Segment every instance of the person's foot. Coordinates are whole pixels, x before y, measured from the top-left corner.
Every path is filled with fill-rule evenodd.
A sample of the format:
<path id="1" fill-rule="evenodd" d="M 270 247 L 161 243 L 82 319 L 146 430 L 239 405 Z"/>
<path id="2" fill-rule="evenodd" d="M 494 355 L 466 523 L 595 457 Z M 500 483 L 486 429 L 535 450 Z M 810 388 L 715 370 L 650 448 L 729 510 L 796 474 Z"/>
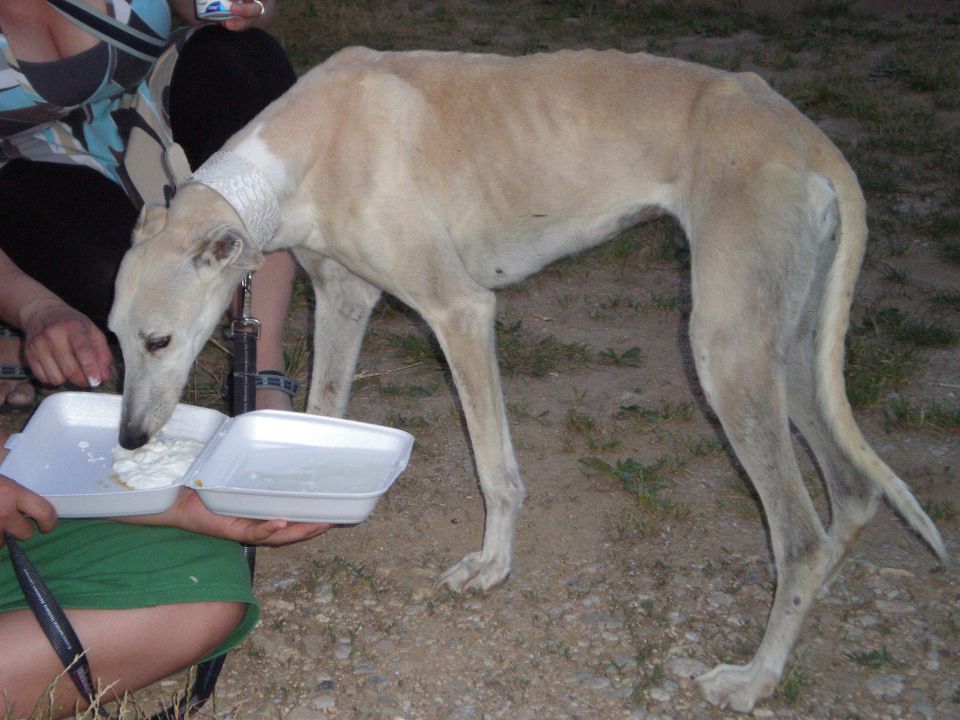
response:
<path id="1" fill-rule="evenodd" d="M 0 379 L 0 406 L 5 405 L 15 408 L 29 407 L 34 403 L 36 396 L 36 391 L 30 380 L 25 378 L 16 379 Z M 13 367 L 22 367 L 21 352 L 21 340 L 17 337 L 0 337 L 0 364 Z"/>

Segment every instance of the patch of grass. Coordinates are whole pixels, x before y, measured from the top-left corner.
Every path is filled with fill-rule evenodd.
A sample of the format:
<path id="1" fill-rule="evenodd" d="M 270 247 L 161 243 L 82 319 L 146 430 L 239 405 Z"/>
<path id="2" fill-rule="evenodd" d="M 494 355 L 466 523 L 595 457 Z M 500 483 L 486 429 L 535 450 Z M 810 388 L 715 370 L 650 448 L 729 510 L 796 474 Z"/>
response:
<path id="1" fill-rule="evenodd" d="M 578 461 L 587 470 L 599 472 L 619 480 L 627 492 L 635 496 L 638 508 L 680 520 L 688 519 L 692 511 L 686 503 L 661 495 L 660 492 L 668 481 L 661 471 L 665 470 L 673 463 L 682 465 L 682 461 L 672 458 L 662 457 L 653 465 L 645 465 L 630 458 L 618 462 L 613 466 L 598 457 L 583 457 Z"/>
<path id="2" fill-rule="evenodd" d="M 892 195 L 902 191 L 903 171 L 892 159 L 867 148 L 858 145 L 851 149 L 844 149 L 844 154 L 857 174 L 858 179 L 865 193 L 870 194 Z"/>
<path id="3" fill-rule="evenodd" d="M 922 347 L 944 347 L 956 344 L 958 338 L 957 334 L 945 326 L 935 321 L 922 318 L 913 318 L 894 308 L 888 308 L 881 311 L 876 317 L 875 322 L 884 326 L 889 332 L 893 340 L 903 343 L 907 343 Z"/>
<path id="4" fill-rule="evenodd" d="M 945 259 L 954 263 L 960 263 L 960 239 L 948 238 L 941 241 L 940 246 L 940 255 Z"/>
<path id="5" fill-rule="evenodd" d="M 630 258 L 638 249 L 643 244 L 644 240 L 636 230 L 629 230 L 622 233 L 612 240 L 599 246 L 597 250 L 598 255 L 606 261 L 612 263 L 622 263 Z"/>
<path id="6" fill-rule="evenodd" d="M 379 392 L 384 395 L 392 397 L 413 398 L 420 398 L 431 397 L 435 393 L 439 386 L 436 382 L 425 385 L 416 385 L 397 383 L 384 384 L 379 386 Z"/>
<path id="7" fill-rule="evenodd" d="M 941 501 L 928 500 L 921 503 L 922 508 L 931 519 L 935 521 L 942 521 L 951 522 L 957 519 L 958 512 L 953 500 L 949 499 Z"/>
<path id="8" fill-rule="evenodd" d="M 618 413 L 619 417 L 635 417 L 644 421 L 657 424 L 671 420 L 688 421 L 693 417 L 694 409 L 693 403 L 689 401 L 675 402 L 667 400 L 661 402 L 659 406 L 653 407 L 636 404 L 619 407 Z"/>
<path id="9" fill-rule="evenodd" d="M 920 349 L 928 347 L 946 347 L 956 343 L 959 337 L 950 329 L 935 321 L 909 316 L 895 307 L 867 311 L 860 322 L 853 325 L 847 339 L 847 352 L 846 375 L 848 397 L 853 405 L 860 406 L 875 403 L 883 392 L 897 388 L 915 372 L 921 364 Z"/>
<path id="10" fill-rule="evenodd" d="M 910 428 L 933 427 L 941 430 L 952 431 L 960 431 L 960 404 L 953 406 L 943 403 L 935 402 L 929 405 L 920 405 L 914 404 L 902 397 L 895 397 L 885 406 L 883 413 L 887 427 Z"/>
<path id="11" fill-rule="evenodd" d="M 653 240 L 644 246 L 643 254 L 644 260 L 651 264 L 669 264 L 681 270 L 688 270 L 690 266 L 690 257 L 688 241 L 681 227 L 671 220 L 667 219 L 652 223 L 648 226 L 654 235 Z"/>
<path id="12" fill-rule="evenodd" d="M 426 417 L 419 415 L 407 415 L 394 411 L 389 411 L 384 420 L 384 424 L 391 427 L 406 430 L 412 433 L 419 430 L 420 431 L 430 427 L 432 424 Z"/>
<path id="13" fill-rule="evenodd" d="M 937 305 L 941 305 L 955 310 L 960 311 L 960 290 L 952 290 L 935 294 L 931 298 L 931 302 Z"/>
<path id="14" fill-rule="evenodd" d="M 635 312 L 639 312 L 644 309 L 643 303 L 628 295 L 622 294 L 618 294 L 599 303 L 598 309 L 603 315 L 598 313 L 597 318 L 607 317 L 606 313 L 611 311 L 628 310 Z"/>
<path id="15" fill-rule="evenodd" d="M 540 378 L 552 372 L 567 372 L 590 363 L 593 359 L 593 354 L 586 344 L 581 342 L 566 343 L 558 339 L 553 335 L 547 335 L 537 338 L 523 330 L 521 320 L 508 325 L 499 321 L 496 323 L 498 355 L 500 370 L 506 375 L 518 375 L 525 374 Z"/>
<path id="16" fill-rule="evenodd" d="M 818 115 L 825 114 L 836 117 L 851 118 L 864 122 L 876 123 L 883 119 L 886 100 L 862 75 L 851 69 L 844 67 L 840 69 L 833 69 L 807 80 L 786 84 L 782 91 L 788 97 L 805 113 Z"/>
<path id="17" fill-rule="evenodd" d="M 909 41 L 899 44 L 885 54 L 873 69 L 874 75 L 890 79 L 910 92 L 933 93 L 937 107 L 954 107 L 957 90 L 960 85 L 960 71 L 958 67 L 960 56 L 950 43 L 931 42 L 921 43 Z"/>
<path id="18" fill-rule="evenodd" d="M 614 449 L 620 445 L 620 439 L 616 434 L 611 434 L 601 427 L 592 416 L 582 412 L 575 407 L 571 407 L 565 416 L 563 424 L 565 432 L 571 436 L 581 437 L 590 451 L 601 451 Z M 565 442 L 565 449 L 569 451 L 573 449 L 572 442 Z"/>
<path id="19" fill-rule="evenodd" d="M 575 434 L 581 435 L 585 435 L 593 432 L 596 427 L 596 422 L 593 417 L 574 408 L 570 408 L 564 420 L 564 427 L 569 431 Z"/>
<path id="20" fill-rule="evenodd" d="M 529 403 L 525 400 L 519 400 L 519 401 L 507 403 L 507 411 L 512 420 L 516 422 L 521 422 L 533 420 L 539 424 L 545 426 L 551 424 L 548 422 L 549 410 L 538 412 L 530 410 Z"/>
<path id="21" fill-rule="evenodd" d="M 933 112 L 915 103 L 903 102 L 899 103 L 893 102 L 884 105 L 878 117 L 872 119 L 870 125 L 875 134 L 865 141 L 866 146 L 897 153 L 940 153 L 946 149 L 946 138 Z"/>
<path id="22" fill-rule="evenodd" d="M 844 656 L 858 664 L 873 669 L 877 669 L 887 664 L 892 664 L 893 660 L 887 652 L 886 646 L 867 652 L 845 652 Z"/>
<path id="23" fill-rule="evenodd" d="M 407 363 L 423 363 L 446 367 L 446 362 L 438 342 L 432 332 L 426 335 L 415 333 L 400 334 L 391 332 L 385 335 L 388 344 L 394 351 L 398 355 Z"/>
<path id="24" fill-rule="evenodd" d="M 679 311 L 683 311 L 688 303 L 687 299 L 682 296 L 667 296 L 657 293 L 651 293 L 650 296 L 652 305 L 658 310 Z"/>
<path id="25" fill-rule="evenodd" d="M 792 705 L 796 704 L 800 697 L 803 688 L 809 685 L 809 681 L 803 672 L 796 668 L 789 668 L 783 675 L 776 688 L 776 695 L 782 698 L 788 705 Z"/>
<path id="26" fill-rule="evenodd" d="M 721 454 L 724 449 L 724 444 L 715 438 L 709 438 L 701 436 L 684 435 L 680 437 L 680 441 L 684 448 L 692 455 L 698 457 Z"/>
<path id="27" fill-rule="evenodd" d="M 911 280 L 909 274 L 904 271 L 893 266 L 888 263 L 881 263 L 877 266 L 881 276 L 887 281 L 899 285 L 907 286 L 911 284 Z"/>
<path id="28" fill-rule="evenodd" d="M 642 352 L 639 347 L 633 346 L 621 352 L 609 347 L 600 352 L 600 356 L 613 364 L 634 367 L 639 367 L 642 363 Z"/>

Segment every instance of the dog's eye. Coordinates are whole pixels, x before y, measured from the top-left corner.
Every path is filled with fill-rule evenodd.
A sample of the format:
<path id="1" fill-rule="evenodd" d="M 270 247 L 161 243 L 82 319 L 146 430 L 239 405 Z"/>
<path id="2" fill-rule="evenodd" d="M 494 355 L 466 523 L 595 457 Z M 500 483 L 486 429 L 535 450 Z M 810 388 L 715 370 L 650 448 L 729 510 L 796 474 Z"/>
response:
<path id="1" fill-rule="evenodd" d="M 155 338 L 150 338 L 146 340 L 146 348 L 148 352 L 153 353 L 168 346 L 171 340 L 171 336 L 169 335 Z"/>

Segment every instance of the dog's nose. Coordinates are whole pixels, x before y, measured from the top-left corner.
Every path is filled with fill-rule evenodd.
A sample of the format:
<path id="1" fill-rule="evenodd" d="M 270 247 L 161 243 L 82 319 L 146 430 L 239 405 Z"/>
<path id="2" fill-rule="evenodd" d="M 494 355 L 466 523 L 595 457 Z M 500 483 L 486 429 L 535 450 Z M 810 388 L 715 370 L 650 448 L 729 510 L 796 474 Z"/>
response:
<path id="1" fill-rule="evenodd" d="M 149 438 L 147 433 L 143 431 L 136 431 L 129 427 L 125 426 L 120 428 L 119 443 L 124 449 L 130 450 L 134 450 L 144 445 L 148 442 Z"/>

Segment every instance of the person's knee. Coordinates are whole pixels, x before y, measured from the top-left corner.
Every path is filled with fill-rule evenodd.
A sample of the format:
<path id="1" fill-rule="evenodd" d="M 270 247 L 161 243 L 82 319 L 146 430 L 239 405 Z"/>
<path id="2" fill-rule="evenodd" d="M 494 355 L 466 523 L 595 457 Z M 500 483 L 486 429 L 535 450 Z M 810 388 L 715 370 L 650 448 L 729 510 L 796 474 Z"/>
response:
<path id="1" fill-rule="evenodd" d="M 208 602 L 203 604 L 202 612 L 205 616 L 211 631 L 211 639 L 216 640 L 211 650 L 217 647 L 224 641 L 239 627 L 247 612 L 248 604 L 240 602 Z"/>
<path id="2" fill-rule="evenodd" d="M 265 31 L 255 28 L 241 32 L 231 32 L 220 26 L 209 26 L 196 31 L 184 45 L 176 64 L 206 69 L 205 75 L 215 81 L 231 75 L 251 80 L 260 80 L 285 89 L 296 80 L 296 74 L 285 52 L 276 39 Z"/>
<path id="3" fill-rule="evenodd" d="M 222 146 L 226 140 L 250 121 L 264 108 L 283 94 L 296 80 L 296 73 L 278 42 L 264 31 L 254 29 L 242 32 L 230 32 L 218 25 L 199 29 L 190 37 L 180 52 L 170 85 L 168 106 L 174 139 L 182 146 L 192 167 L 196 167 Z"/>

